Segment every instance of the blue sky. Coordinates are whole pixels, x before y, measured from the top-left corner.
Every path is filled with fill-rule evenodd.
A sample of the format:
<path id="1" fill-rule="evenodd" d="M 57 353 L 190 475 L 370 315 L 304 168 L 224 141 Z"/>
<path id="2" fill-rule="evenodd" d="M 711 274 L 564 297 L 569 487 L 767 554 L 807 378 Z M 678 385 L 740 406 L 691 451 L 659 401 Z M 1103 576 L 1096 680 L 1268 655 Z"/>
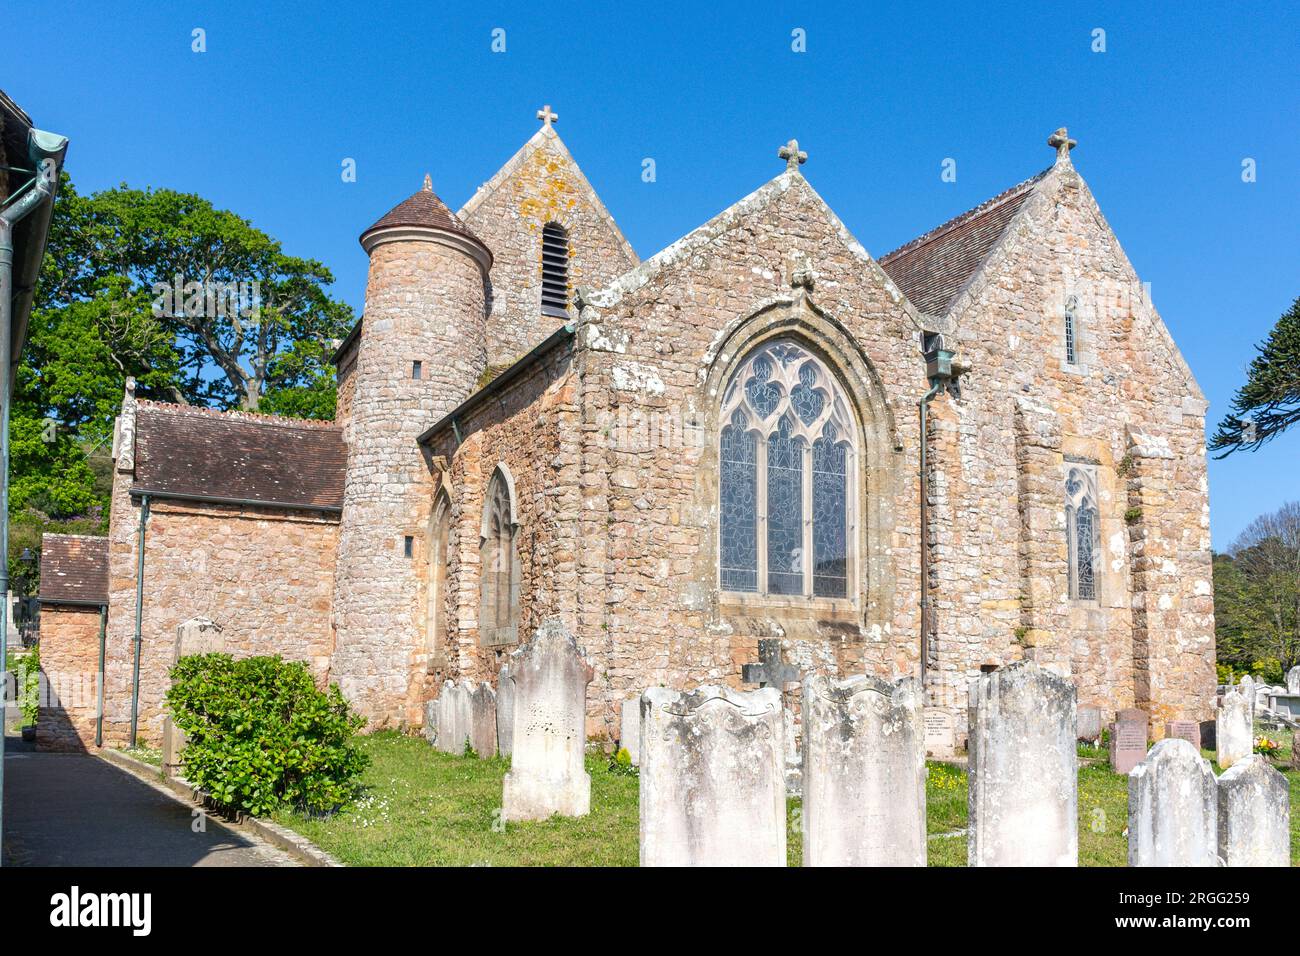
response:
<path id="1" fill-rule="evenodd" d="M 1300 291 L 1300 86 L 1295 60 L 1300 24 L 1296 7 L 1265 3 L 1219 10 L 1186 4 L 1001 6 L 716 3 L 649 4 L 249 3 L 45 4 L 7 44 L 3 86 L 42 126 L 71 137 L 67 168 L 83 193 L 123 183 L 196 192 L 250 219 L 298 255 L 322 259 L 336 275 L 335 293 L 361 310 L 367 261 L 355 237 L 430 174 L 440 195 L 455 209 L 536 130 L 535 109 L 549 102 L 560 115 L 559 131 L 642 258 L 651 255 L 780 171 L 775 148 L 794 135 L 811 154 L 804 173 L 871 253 L 879 255 L 1048 165 L 1047 133 L 1064 123 L 1081 143 L 1073 155 L 1211 402 L 1210 424 L 1222 415 L 1258 342 Z M 1300 432 L 1210 466 L 1214 544 L 1223 548 L 1254 516 L 1300 496 Z M 957 160 L 957 182 L 939 178 L 944 158 Z M 1244 158 L 1256 160 L 1257 182 L 1241 182 Z M 343 159 L 356 160 L 357 182 L 341 180 Z M 191 51 L 193 29 L 205 30 L 207 52 Z M 791 51 L 794 29 L 806 31 L 806 53 Z M 656 160 L 657 181 L 640 179 L 646 157 Z M 491 52 L 495 28 L 505 29 L 506 52 Z M 1105 52 L 1093 52 L 1095 29 L 1105 30 Z"/>

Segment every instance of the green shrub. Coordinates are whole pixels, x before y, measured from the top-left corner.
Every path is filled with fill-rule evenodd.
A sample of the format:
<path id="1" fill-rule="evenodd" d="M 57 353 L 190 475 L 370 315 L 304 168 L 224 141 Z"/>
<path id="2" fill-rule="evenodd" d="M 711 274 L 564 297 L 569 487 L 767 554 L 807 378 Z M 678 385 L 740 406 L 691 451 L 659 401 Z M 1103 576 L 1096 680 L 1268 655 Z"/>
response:
<path id="1" fill-rule="evenodd" d="M 21 683 L 19 693 L 19 703 L 24 726 L 35 726 L 38 720 L 40 700 L 40 667 L 39 646 L 33 648 L 21 659 L 19 672 Z"/>
<path id="2" fill-rule="evenodd" d="M 222 804 L 257 816 L 285 806 L 316 813 L 332 812 L 350 802 L 359 792 L 358 778 L 369 759 L 352 745 L 352 736 L 365 724 L 365 719 L 352 713 L 336 684 L 326 694 L 318 690 L 303 662 L 286 662 L 278 656 L 235 659 L 225 653 L 185 657 L 171 670 L 172 685 L 165 698 L 175 723 L 188 737 L 181 759 L 185 778 Z"/>

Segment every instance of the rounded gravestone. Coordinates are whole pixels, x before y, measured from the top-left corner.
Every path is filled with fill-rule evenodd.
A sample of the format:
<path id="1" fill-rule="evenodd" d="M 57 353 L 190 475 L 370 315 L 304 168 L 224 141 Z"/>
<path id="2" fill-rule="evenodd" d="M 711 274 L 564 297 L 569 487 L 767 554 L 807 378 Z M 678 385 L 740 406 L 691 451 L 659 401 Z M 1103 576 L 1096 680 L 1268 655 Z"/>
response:
<path id="1" fill-rule="evenodd" d="M 1234 690 L 1225 694 L 1216 716 L 1215 738 L 1216 742 L 1216 761 L 1221 769 L 1227 770 L 1236 762 L 1253 752 L 1253 733 L 1250 703 L 1240 692 Z"/>
<path id="2" fill-rule="evenodd" d="M 973 866 L 1078 866 L 1077 800 L 1076 695 L 1074 684 L 1032 662 L 1022 660 L 972 680 L 969 693 L 969 804 L 968 865 Z"/>
<path id="3" fill-rule="evenodd" d="M 1253 754 L 1238 761 L 1217 780 L 1218 853 L 1227 867 L 1288 867 L 1290 863 L 1290 804 L 1288 779 L 1261 755 Z"/>
<path id="4" fill-rule="evenodd" d="M 894 683 L 859 674 L 841 682 L 817 675 L 804 680 L 802 704 L 804 746 L 803 761 L 803 862 L 805 866 L 926 866 L 927 858 L 923 706 L 915 679 L 905 677 Z"/>
<path id="5" fill-rule="evenodd" d="M 1189 741 L 1182 739 L 1164 739 L 1152 747 L 1145 760 L 1129 774 L 1129 865 L 1147 867 L 1170 866 L 1217 866 L 1217 799 L 1215 777 L 1209 764 Z"/>

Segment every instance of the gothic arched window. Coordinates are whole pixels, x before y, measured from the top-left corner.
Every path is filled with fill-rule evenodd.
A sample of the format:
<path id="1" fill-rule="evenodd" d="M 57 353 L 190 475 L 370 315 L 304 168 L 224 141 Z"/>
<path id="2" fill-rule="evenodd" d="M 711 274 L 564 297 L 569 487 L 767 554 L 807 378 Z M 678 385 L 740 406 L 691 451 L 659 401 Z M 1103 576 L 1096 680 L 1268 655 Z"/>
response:
<path id="1" fill-rule="evenodd" d="M 1065 362 L 1070 365 L 1077 365 L 1079 361 L 1078 336 L 1079 331 L 1078 306 L 1078 298 L 1072 295 L 1066 299 L 1064 310 Z"/>
<path id="2" fill-rule="evenodd" d="M 446 609 L 448 594 L 447 582 L 450 520 L 450 502 L 445 494 L 440 494 L 436 502 L 430 528 L 428 555 L 428 616 L 426 628 L 426 644 L 431 664 L 445 649 L 447 630 L 447 618 Z"/>
<path id="3" fill-rule="evenodd" d="M 1100 556 L 1099 545 L 1099 517 L 1095 475 L 1090 467 L 1070 464 L 1066 480 L 1066 526 L 1068 549 L 1069 597 L 1075 600 L 1095 600 L 1097 596 L 1097 573 Z"/>
<path id="4" fill-rule="evenodd" d="M 568 230 L 557 222 L 548 222 L 542 229 L 542 252 L 541 273 L 542 279 L 541 306 L 543 315 L 568 318 L 568 268 L 570 256 Z"/>
<path id="5" fill-rule="evenodd" d="M 481 598 L 479 628 L 481 644 L 496 645 L 513 643 L 517 641 L 520 574 L 516 543 L 517 528 L 513 484 L 503 466 L 498 466 L 488 486 L 481 538 Z"/>
<path id="6" fill-rule="evenodd" d="M 741 364 L 726 387 L 721 408 L 719 546 L 720 583 L 723 590 L 785 596 L 848 598 L 854 552 L 855 520 L 856 429 L 852 412 L 836 379 L 826 366 L 799 344 L 784 338 L 760 347 Z"/>

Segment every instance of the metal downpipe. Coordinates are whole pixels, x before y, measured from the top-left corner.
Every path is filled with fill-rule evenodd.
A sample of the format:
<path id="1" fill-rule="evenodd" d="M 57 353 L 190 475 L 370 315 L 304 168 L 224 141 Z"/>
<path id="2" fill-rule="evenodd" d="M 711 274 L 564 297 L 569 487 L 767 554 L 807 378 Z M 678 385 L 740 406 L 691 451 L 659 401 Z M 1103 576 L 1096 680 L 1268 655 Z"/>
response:
<path id="1" fill-rule="evenodd" d="M 146 529 L 149 516 L 149 497 L 145 494 L 142 498 L 138 535 L 137 558 L 137 574 L 133 666 L 130 732 L 130 745 L 133 749 L 137 744 L 138 716 L 142 638 L 142 620 L 144 589 L 144 566 Z"/>

